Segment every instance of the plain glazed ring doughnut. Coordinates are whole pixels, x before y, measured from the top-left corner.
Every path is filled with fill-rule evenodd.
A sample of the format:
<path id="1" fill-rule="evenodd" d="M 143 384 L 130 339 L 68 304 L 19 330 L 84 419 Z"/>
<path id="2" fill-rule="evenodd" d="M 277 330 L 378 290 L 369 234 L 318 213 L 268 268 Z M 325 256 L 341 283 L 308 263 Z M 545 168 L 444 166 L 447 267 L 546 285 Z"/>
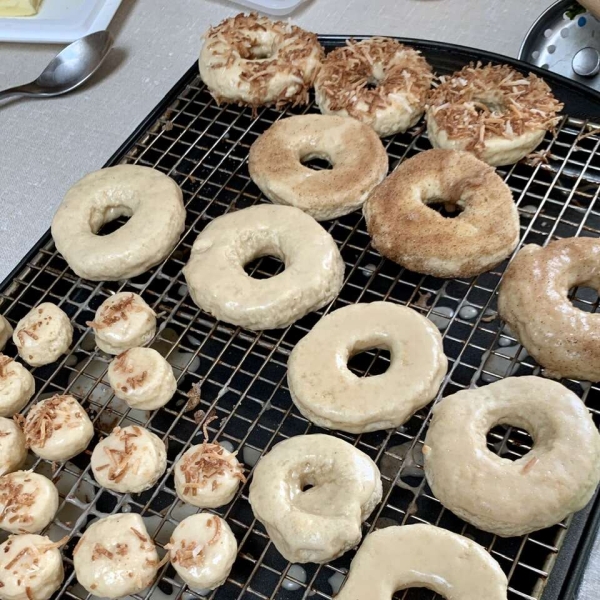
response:
<path id="1" fill-rule="evenodd" d="M 22 365 L 11 358 L 7 356 L 0 354 L 0 416 L 5 417 L 13 415 L 24 408 L 35 392 L 35 381 L 31 373 Z"/>
<path id="2" fill-rule="evenodd" d="M 94 281 L 111 281 L 132 278 L 145 272 L 165 259 L 177 243 L 185 225 L 185 212 L 180 188 L 171 178 L 152 168 L 135 165 L 119 165 L 90 173 L 69 189 L 54 217 L 51 230 L 56 246 L 74 272 L 80 277 Z M 129 221 L 112 233 L 103 236 L 97 235 L 102 226 L 122 216 L 130 217 Z"/>
<path id="3" fill-rule="evenodd" d="M 190 260 L 183 270 L 193 300 L 199 307 L 220 320 L 254 330 L 274 329 L 286 327 L 310 312 L 317 310 L 333 300 L 342 288 L 345 265 L 334 240 L 314 219 L 297 208 L 284 206 L 257 205 L 219 217 L 206 226 L 193 244 Z M 273 277 L 259 280 L 249 276 L 244 270 L 244 265 L 261 256 L 276 256 L 285 263 L 285 270 Z"/>
<path id="4" fill-rule="evenodd" d="M 427 524 L 415 524 L 402 526 L 393 526 L 378 530 L 366 536 L 351 564 L 348 579 L 335 600 L 390 600 L 396 591 L 417 587 L 425 587 L 450 600 L 507 600 L 508 580 L 499 565 L 480 545 L 461 535 Z"/>
<path id="5" fill-rule="evenodd" d="M 74 569 L 78 582 L 91 594 L 98 597 L 109 598 L 119 598 L 140 592 L 153 582 L 158 571 L 159 561 L 155 546 L 147 531 L 142 516 L 134 513 L 112 515 L 98 520 L 89 526 L 79 541 L 73 552 Z"/>
<path id="6" fill-rule="evenodd" d="M 53 303 L 45 302 L 34 308 L 17 323 L 13 335 L 13 340 L 21 357 L 25 362 L 34 367 L 41 366 L 54 362 L 63 354 L 67 353 L 72 342 L 73 330 L 70 320 L 66 313 Z"/>
<path id="7" fill-rule="evenodd" d="M 368 126 L 353 120 L 335 116 L 326 116 L 309 114 L 291 117 L 278 121 L 259 137 L 250 149 L 248 166 L 251 177 L 265 195 L 274 203 L 296 206 L 318 220 L 328 220 L 350 213 L 361 206 L 375 186 L 383 180 L 388 170 L 388 159 L 387 154 L 379 138 Z M 313 170 L 302 163 L 313 158 L 326 159 L 333 167 L 329 170 Z"/>
<path id="8" fill-rule="evenodd" d="M 377 466 L 367 455 L 345 441 L 323 434 L 297 436 L 278 443 L 256 464 L 250 489 L 249 499 L 254 515 L 265 527 L 277 550 L 290 562 L 307 562 L 324 563 L 334 559 L 358 544 L 362 536 L 361 525 L 369 516 L 382 497 L 382 484 Z"/>
<path id="9" fill-rule="evenodd" d="M 304 416 L 321 427 L 356 433 L 399 427 L 416 411 L 434 398 L 447 371 L 447 361 L 439 331 L 432 322 L 412 309 L 389 302 L 374 302 L 370 304 L 356 304 L 339 309 L 322 318 L 306 336 L 295 346 L 288 360 L 288 384 L 293 401 Z M 355 354 L 370 348 L 386 348 L 391 354 L 390 365 L 386 372 L 376 376 L 359 378 L 347 368 L 348 360 Z"/>
<path id="10" fill-rule="evenodd" d="M 433 78 L 432 68 L 418 51 L 389 38 L 373 38 L 357 42 L 349 39 L 346 46 L 338 48 L 329 53 L 323 63 L 315 82 L 315 92 L 316 102 L 323 114 L 335 114 L 346 117 L 350 116 L 369 125 L 382 137 L 405 131 L 417 123 L 425 111 L 425 103 Z"/>
<path id="11" fill-rule="evenodd" d="M 202 79 L 217 102 L 228 102 L 255 107 L 265 105 L 275 105 L 278 109 L 288 105 L 299 105 L 308 103 L 308 92 L 312 86 L 323 56 L 323 50 L 318 41 L 317 36 L 289 23 L 272 20 L 254 13 L 249 15 L 239 14 L 222 22 L 207 32 L 199 60 L 199 68 Z"/>
<path id="12" fill-rule="evenodd" d="M 140 295 L 133 293 L 121 292 L 113 295 L 103 302 L 97 310 L 93 321 L 86 323 L 94 329 L 96 345 L 103 351 L 107 353 L 117 355 L 128 349 L 145 345 L 151 341 L 156 331 L 156 314 Z"/>
<path id="13" fill-rule="evenodd" d="M 21 468 L 25 462 L 27 455 L 27 450 L 25 437 L 21 429 L 14 420 L 0 417 L 0 476 L 13 472 Z"/>
<path id="14" fill-rule="evenodd" d="M 404 161 L 370 196 L 363 209 L 373 246 L 384 256 L 413 271 L 445 278 L 474 276 L 490 269 L 509 256 L 516 246 L 519 238 L 519 217 L 510 190 L 493 169 L 466 152 L 442 150 L 429 150 Z M 427 205 L 441 201 L 463 210 L 456 218 L 446 218 Z"/>
<path id="15" fill-rule="evenodd" d="M 180 577 L 192 590 L 211 590 L 225 583 L 237 555 L 237 541 L 227 522 L 218 516 L 207 513 L 202 513 L 186 517 L 174 530 L 168 546 L 170 561 Z"/>
<path id="16" fill-rule="evenodd" d="M 585 506 L 593 495 L 600 478 L 600 435 L 586 407 L 575 394 L 559 383 L 539 377 L 526 376 L 507 378 L 477 389 L 464 390 L 447 397 L 435 406 L 423 449 L 425 473 L 433 493 L 446 508 L 480 529 L 505 537 L 518 536 L 553 525 Z M 486 435 L 494 426 L 502 424 L 519 427 L 529 432 L 534 441 L 531 451 L 515 461 L 499 457 L 487 448 Z"/>
<path id="17" fill-rule="evenodd" d="M 433 147 L 447 149 L 471 151 L 489 165 L 496 166 L 513 164 L 533 151 L 542 141 L 547 130 L 553 130 L 559 119 L 556 114 L 564 107 L 554 96 L 545 81 L 533 74 L 525 76 L 507 65 L 483 66 L 479 63 L 469 65 L 450 77 L 442 77 L 442 82 L 430 96 L 426 115 L 428 137 Z"/>
<path id="18" fill-rule="evenodd" d="M 4 316 L 0 315 L 0 351 L 2 351 L 11 337 L 13 333 L 13 329 L 9 322 Z"/>
<path id="19" fill-rule="evenodd" d="M 552 242 L 544 248 L 531 244 L 519 251 L 505 273 L 500 288 L 498 300 L 499 312 L 531 355 L 542 365 L 547 376 L 555 378 L 567 377 L 595 382 L 600 381 L 600 315 L 586 312 L 575 307 L 568 298 L 569 290 L 577 286 L 588 286 L 600 291 L 600 239 L 587 238 L 569 238 Z"/>

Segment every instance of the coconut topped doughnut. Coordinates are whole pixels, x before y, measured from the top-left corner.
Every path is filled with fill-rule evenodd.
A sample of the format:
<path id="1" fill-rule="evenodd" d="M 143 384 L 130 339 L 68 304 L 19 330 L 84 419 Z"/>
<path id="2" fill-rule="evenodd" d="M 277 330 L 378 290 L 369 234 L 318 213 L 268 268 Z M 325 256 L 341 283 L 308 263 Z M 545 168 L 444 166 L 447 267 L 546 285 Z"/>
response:
<path id="1" fill-rule="evenodd" d="M 429 97 L 427 112 L 428 136 L 433 146 L 448 149 L 466 150 L 474 153 L 482 160 L 493 166 L 512 164 L 532 152 L 543 139 L 546 131 L 554 128 L 558 121 L 557 115 L 563 106 L 553 95 L 551 90 L 544 80 L 531 73 L 527 77 L 507 65 L 483 65 L 471 64 L 449 77 L 441 76 L 441 83 Z"/>
<path id="2" fill-rule="evenodd" d="M 303 30 L 287 22 L 277 21 L 253 13 L 248 15 L 240 14 L 225 20 L 207 32 L 199 61 L 200 74 L 215 100 L 253 106 L 274 105 L 278 108 L 289 105 L 307 104 L 308 94 L 323 57 L 323 51 L 315 34 Z"/>
<path id="3" fill-rule="evenodd" d="M 89 417 L 86 412 L 73 396 L 67 395 L 56 395 L 32 406 L 25 418 L 20 417 L 27 445 L 38 456 L 45 459 L 55 461 L 65 461 L 84 451 L 89 444 L 93 436 L 93 426 Z"/>
<path id="4" fill-rule="evenodd" d="M 46 536 L 24 534 L 10 536 L 8 540 L 0 545 L 0 599 L 5 600 L 48 600 L 60 586 L 64 578 L 62 558 L 59 548 L 68 541 L 67 537 L 57 542 L 53 542 Z"/>
<path id="5" fill-rule="evenodd" d="M 369 125 L 382 137 L 405 131 L 416 123 L 423 114 L 427 97 L 433 78 L 432 68 L 418 51 L 389 38 L 377 37 L 360 41 L 348 40 L 346 46 L 335 49 L 326 56 L 315 82 L 316 101 L 322 113 L 353 117 Z"/>
<path id="6" fill-rule="evenodd" d="M 93 321 L 86 323 L 94 329 L 96 344 L 101 350 L 110 354 L 118 354 L 130 348 L 147 345 L 154 336 L 156 329 L 156 314 L 138 293 L 121 292 L 113 295 L 103 302 L 97 310 Z"/>
<path id="7" fill-rule="evenodd" d="M 49 302 L 44 302 L 33 309 L 17 323 L 13 335 L 13 340 L 22 359 L 31 366 L 42 366 L 53 362 L 68 351 L 72 341 L 73 329 L 69 318 L 64 311 L 54 304 Z"/>
<path id="8" fill-rule="evenodd" d="M 24 435 L 21 429 L 14 420 L 0 417 L 0 476 L 18 470 L 24 464 L 27 454 L 27 449 Z"/>
<path id="9" fill-rule="evenodd" d="M 14 330 L 8 321 L 4 316 L 0 315 L 0 351 L 3 350 L 7 343 L 10 339 Z"/>
<path id="10" fill-rule="evenodd" d="M 0 416 L 11 416 L 23 408 L 28 402 L 33 395 L 35 390 L 35 381 L 32 375 L 24 366 L 7 356 L 0 354 Z"/>
<path id="11" fill-rule="evenodd" d="M 139 493 L 152 487 L 164 472 L 166 467 L 166 452 L 165 445 L 160 438 L 148 430 L 138 426 L 130 426 L 125 428 L 115 427 L 110 435 L 96 445 L 92 454 L 91 465 L 95 478 L 102 487 L 123 493 Z"/>

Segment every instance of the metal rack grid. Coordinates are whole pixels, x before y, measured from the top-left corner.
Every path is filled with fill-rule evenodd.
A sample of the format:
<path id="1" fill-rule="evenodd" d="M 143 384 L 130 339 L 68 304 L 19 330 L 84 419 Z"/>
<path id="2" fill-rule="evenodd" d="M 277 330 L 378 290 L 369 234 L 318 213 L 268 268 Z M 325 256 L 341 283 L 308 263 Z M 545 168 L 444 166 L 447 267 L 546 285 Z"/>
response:
<path id="1" fill-rule="evenodd" d="M 0 310 L 13 324 L 41 301 L 55 302 L 71 317 L 75 330 L 72 351 L 58 362 L 33 370 L 37 386 L 36 400 L 64 391 L 74 394 L 92 415 L 97 433 L 91 447 L 117 425 L 142 424 L 168 442 L 168 470 L 156 487 L 139 495 L 121 495 L 97 486 L 89 466 L 90 450 L 60 466 L 37 460 L 30 465 L 54 479 L 61 493 L 61 506 L 49 533 L 54 538 L 72 536 L 64 551 L 67 576 L 58 596 L 79 599 L 90 597 L 76 582 L 72 567 L 72 550 L 89 520 L 115 511 L 141 512 L 160 550 L 179 521 L 198 510 L 179 502 L 174 491 L 172 472 L 175 459 L 192 444 L 200 443 L 202 419 L 213 412 L 219 418 L 209 426 L 210 435 L 238 450 L 249 471 L 259 456 L 279 441 L 290 436 L 323 431 L 303 418 L 292 404 L 286 384 L 286 363 L 291 348 L 325 313 L 348 304 L 384 300 L 406 304 L 432 319 L 442 332 L 450 369 L 438 397 L 511 374 L 539 374 L 539 369 L 496 315 L 496 291 L 507 262 L 475 279 L 442 280 L 409 272 L 379 256 L 371 247 L 360 212 L 324 224 L 338 244 L 346 264 L 345 286 L 333 304 L 280 331 L 249 332 L 214 320 L 191 303 L 181 271 L 194 240 L 207 221 L 261 201 L 260 192 L 248 177 L 246 160 L 251 143 L 276 120 L 287 115 L 263 108 L 255 119 L 249 110 L 215 105 L 198 78 L 185 87 L 160 119 L 134 143 L 122 161 L 154 167 L 174 178 L 183 189 L 187 212 L 187 228 L 172 256 L 150 272 L 129 281 L 93 283 L 76 278 L 50 241 L 44 244 L 0 294 Z M 364 532 L 394 524 L 429 522 L 473 538 L 488 549 L 509 577 L 509 598 L 540 598 L 571 520 L 521 538 L 502 539 L 475 529 L 445 510 L 433 496 L 422 474 L 420 453 L 430 409 L 419 410 L 402 428 L 356 436 L 334 432 L 371 456 L 380 467 L 384 483 L 384 499 L 365 524 Z M 564 118 L 554 136 L 548 135 L 542 146 L 546 158 L 499 171 L 513 191 L 521 219 L 522 243 L 543 243 L 559 237 L 600 234 L 600 208 L 597 183 L 600 179 L 600 135 L 581 136 L 591 130 L 588 123 Z M 95 349 L 93 334 L 85 323 L 108 295 L 122 290 L 138 292 L 159 314 L 160 329 L 152 345 L 171 361 L 178 381 L 178 391 L 167 407 L 151 412 L 132 410 L 113 397 L 105 377 L 109 358 Z M 209 596 L 216 599 L 270 599 L 331 598 L 349 568 L 352 552 L 326 565 L 290 566 L 276 551 L 262 526 L 254 520 L 247 498 L 247 483 L 229 505 L 214 511 L 228 520 L 239 543 L 239 556 L 226 583 Z M 168 564 L 143 598 L 188 600 L 203 597 L 187 589 Z M 422 127 L 385 141 L 391 167 L 429 146 Z M 507 457 L 524 455 L 532 442 L 526 432 L 498 427 L 488 437 L 490 448 Z M 350 363 L 360 376 L 383 372 L 390 358 L 377 350 L 359 354 Z M 597 424 L 600 420 L 600 386 L 565 381 L 590 408 Z M 252 276 L 270 277 L 282 267 L 278 260 L 266 257 L 249 265 Z M 582 310 L 598 311 L 596 292 L 573 290 L 572 299 Z M 195 382 L 201 385 L 200 413 L 184 411 L 186 393 Z M 399 591 L 397 598 L 432 598 L 436 595 L 426 590 Z M 314 112 L 312 106 L 297 112 Z"/>

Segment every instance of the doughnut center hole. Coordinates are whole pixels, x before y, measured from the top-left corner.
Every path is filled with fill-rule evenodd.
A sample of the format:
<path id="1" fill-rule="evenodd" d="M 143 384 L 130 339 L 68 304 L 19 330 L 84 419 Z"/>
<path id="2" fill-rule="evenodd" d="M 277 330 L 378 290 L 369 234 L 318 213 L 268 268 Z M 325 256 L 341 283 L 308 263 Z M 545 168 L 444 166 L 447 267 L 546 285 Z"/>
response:
<path id="1" fill-rule="evenodd" d="M 301 487 L 301 492 L 306 492 L 313 488 L 314 486 L 313 484 L 306 482 L 307 483 L 303 483 Z"/>
<path id="2" fill-rule="evenodd" d="M 492 97 L 480 97 L 473 100 L 475 110 L 479 114 L 487 112 L 498 114 L 504 114 L 506 111 L 504 104 L 500 99 Z"/>
<path id="3" fill-rule="evenodd" d="M 259 61 L 264 60 L 271 58 L 273 54 L 273 49 L 257 44 L 250 47 L 248 53 L 247 59 Z"/>
<path id="4" fill-rule="evenodd" d="M 523 429 L 508 425 L 507 424 L 497 425 L 490 429 L 486 436 L 487 446 L 490 451 L 502 458 L 513 461 L 522 457 L 528 453 L 534 445 L 534 441 L 531 435 Z"/>
<path id="5" fill-rule="evenodd" d="M 254 279 L 268 279 L 276 275 L 285 269 L 285 264 L 279 257 L 271 255 L 263 255 L 255 258 L 244 264 L 244 269 L 247 275 L 248 275 Z"/>
<path id="6" fill-rule="evenodd" d="M 463 212 L 464 208 L 456 203 L 446 201 L 440 198 L 434 198 L 427 202 L 427 207 L 439 213 L 442 217 L 447 218 L 455 218 L 459 216 Z"/>
<path id="7" fill-rule="evenodd" d="M 446 596 L 440 595 L 437 594 L 433 587 L 428 587 L 425 586 L 421 587 L 413 587 L 400 589 L 395 592 L 391 600 L 431 600 L 446 599 Z"/>
<path id="8" fill-rule="evenodd" d="M 121 228 L 130 220 L 132 213 L 127 207 L 114 207 L 108 209 L 101 214 L 92 215 L 91 223 L 92 231 L 99 236 L 104 236 L 112 234 Z"/>
<path id="9" fill-rule="evenodd" d="M 597 310 L 599 303 L 599 297 L 598 290 L 587 285 L 584 285 L 576 287 L 569 290 L 568 296 L 574 307 L 585 312 L 591 313 Z"/>
<path id="10" fill-rule="evenodd" d="M 300 161 L 302 165 L 312 170 L 329 170 L 333 169 L 333 164 L 330 159 L 326 154 L 318 153 L 312 153 L 301 156 Z"/>
<path id="11" fill-rule="evenodd" d="M 360 378 L 374 376 L 383 374 L 388 370 L 391 360 L 391 354 L 388 348 L 381 346 L 371 346 L 366 348 L 354 349 L 351 352 L 347 364 L 347 368 L 354 374 Z"/>

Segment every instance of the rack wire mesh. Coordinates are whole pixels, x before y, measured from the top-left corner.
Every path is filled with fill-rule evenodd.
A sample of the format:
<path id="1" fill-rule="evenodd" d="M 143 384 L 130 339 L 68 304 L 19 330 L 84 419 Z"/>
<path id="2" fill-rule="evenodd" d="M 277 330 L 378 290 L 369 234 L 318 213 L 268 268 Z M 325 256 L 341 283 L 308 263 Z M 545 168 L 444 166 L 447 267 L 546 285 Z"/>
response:
<path id="1" fill-rule="evenodd" d="M 157 486 L 143 494 L 120 495 L 98 487 L 90 470 L 90 450 L 59 466 L 31 458 L 30 466 L 54 479 L 61 494 L 61 507 L 48 533 L 54 538 L 72 536 L 65 549 L 66 579 L 57 597 L 83 599 L 90 597 L 76 581 L 72 567 L 72 551 L 89 520 L 122 510 L 141 513 L 161 553 L 178 521 L 199 510 L 179 502 L 173 489 L 173 463 L 189 446 L 202 440 L 201 424 L 209 413 L 219 417 L 208 427 L 212 437 L 238 451 L 248 471 L 276 443 L 290 436 L 323 431 L 303 418 L 293 405 L 286 385 L 286 361 L 293 346 L 327 312 L 352 303 L 385 300 L 408 305 L 433 320 L 442 333 L 450 368 L 438 397 L 510 375 L 539 374 L 539 368 L 496 314 L 496 292 L 507 262 L 473 279 L 443 280 L 410 272 L 382 258 L 371 248 L 360 211 L 324 225 L 337 242 L 346 264 L 346 280 L 341 294 L 330 306 L 309 315 L 284 330 L 251 332 L 216 321 L 192 304 L 181 272 L 195 238 L 209 220 L 264 200 L 248 174 L 246 160 L 251 143 L 276 120 L 292 113 L 316 111 L 313 105 L 283 114 L 263 108 L 255 119 L 250 110 L 215 105 L 199 79 L 192 76 L 162 116 L 133 143 L 121 162 L 151 166 L 173 177 L 183 189 L 188 222 L 180 243 L 165 262 L 144 275 L 128 281 L 92 283 L 76 277 L 48 240 L 0 293 L 0 311 L 13 325 L 33 307 L 46 300 L 60 305 L 72 319 L 75 331 L 72 351 L 57 362 L 34 370 L 37 391 L 34 401 L 65 391 L 77 396 L 94 420 L 96 434 L 90 448 L 117 425 L 143 424 L 168 443 L 168 469 Z M 423 476 L 421 450 L 430 410 L 429 405 L 396 430 L 354 435 L 335 433 L 371 456 L 381 468 L 385 498 L 364 525 L 364 532 L 389 525 L 428 522 L 468 536 L 487 548 L 509 577 L 509 599 L 540 599 L 571 520 L 524 537 L 504 539 L 474 529 L 443 508 L 432 494 Z M 545 244 L 553 238 L 600 235 L 600 135 L 589 123 L 564 117 L 555 134 L 546 136 L 539 157 L 498 171 L 513 191 L 521 221 L 521 243 Z M 159 314 L 160 327 L 152 346 L 168 358 L 178 379 L 178 391 L 167 407 L 151 412 L 132 410 L 113 396 L 105 376 L 110 357 L 95 349 L 93 333 L 86 324 L 102 301 L 117 291 L 137 291 Z M 353 552 L 325 565 L 290 565 L 280 556 L 249 508 L 246 483 L 231 504 L 215 511 L 230 523 L 239 544 L 239 554 L 227 583 L 206 596 L 215 599 L 270 599 L 331 598 L 343 583 Z M 499 427 L 488 434 L 489 448 L 503 456 L 515 458 L 527 452 L 532 442 L 526 431 Z M 186 588 L 169 565 L 164 565 L 156 582 L 138 597 L 155 600 L 203 597 Z M 385 141 L 392 169 L 404 159 L 430 147 L 422 126 Z M 349 365 L 360 377 L 384 372 L 390 359 L 384 351 L 372 350 L 356 355 Z M 563 382 L 585 401 L 598 425 L 600 421 L 600 386 L 572 381 Z M 283 267 L 276 259 L 265 257 L 246 267 L 253 277 L 270 277 Z M 584 311 L 598 311 L 597 291 L 573 289 L 572 302 Z M 199 383 L 202 401 L 193 411 L 186 411 L 186 392 Z M 425 589 L 397 592 L 396 598 L 434 598 L 435 594 Z"/>

